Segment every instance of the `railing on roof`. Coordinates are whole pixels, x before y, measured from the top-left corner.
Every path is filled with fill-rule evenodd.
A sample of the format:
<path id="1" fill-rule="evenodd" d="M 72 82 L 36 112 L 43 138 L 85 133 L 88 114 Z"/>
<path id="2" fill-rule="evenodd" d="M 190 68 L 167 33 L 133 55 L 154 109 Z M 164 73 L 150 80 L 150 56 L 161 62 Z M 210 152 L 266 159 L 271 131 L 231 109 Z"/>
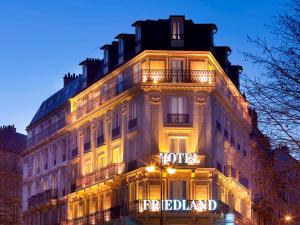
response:
<path id="1" fill-rule="evenodd" d="M 143 69 L 142 71 L 141 69 L 142 82 L 164 83 L 200 83 L 209 84 L 214 82 L 215 80 L 215 71 L 213 70 L 189 70 L 169 69 Z"/>
<path id="2" fill-rule="evenodd" d="M 41 131 L 34 135 L 30 138 L 27 139 L 27 147 L 31 147 L 39 143 L 43 140 L 47 138 L 56 132 L 61 129 L 66 125 L 65 120 L 65 118 L 61 118 L 63 119 L 60 119 L 54 123 L 51 124 L 50 127 L 46 127 Z"/>
<path id="3" fill-rule="evenodd" d="M 215 70 L 187 70 L 165 69 L 142 69 L 135 75 L 141 78 L 136 80 L 142 80 L 143 83 L 149 82 L 156 83 L 189 83 L 212 84 L 215 80 Z M 90 99 L 86 98 L 85 100 L 85 104 L 78 106 L 76 110 L 72 112 L 71 117 L 73 122 L 75 121 L 98 107 L 107 101 L 131 88 L 134 86 L 133 77 L 133 72 L 127 72 L 123 74 L 122 79 L 118 81 L 118 77 L 110 82 L 106 83 L 106 86 L 102 86 L 98 92 L 99 94 L 93 98 Z"/>

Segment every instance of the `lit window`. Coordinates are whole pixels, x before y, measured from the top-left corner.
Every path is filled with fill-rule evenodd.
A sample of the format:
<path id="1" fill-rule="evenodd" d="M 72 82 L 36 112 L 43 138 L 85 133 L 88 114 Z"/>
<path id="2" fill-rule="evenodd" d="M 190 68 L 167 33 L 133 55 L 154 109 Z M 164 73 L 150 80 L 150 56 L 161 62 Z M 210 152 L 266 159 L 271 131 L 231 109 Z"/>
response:
<path id="1" fill-rule="evenodd" d="M 84 173 L 87 174 L 91 173 L 92 169 L 91 162 L 91 160 L 87 160 L 86 162 L 85 160 L 84 167 Z"/>
<path id="2" fill-rule="evenodd" d="M 129 104 L 129 119 L 132 120 L 137 118 L 137 106 L 136 102 L 133 102 Z"/>
<path id="3" fill-rule="evenodd" d="M 104 209 L 109 209 L 111 206 L 111 199 L 110 192 L 106 192 L 105 194 L 104 192 L 103 201 L 103 209 L 106 210 Z"/>
<path id="4" fill-rule="evenodd" d="M 113 128 L 117 128 L 120 127 L 120 114 L 117 110 L 115 113 L 114 111 L 113 118 Z"/>
<path id="5" fill-rule="evenodd" d="M 135 182 L 131 182 L 130 184 L 129 182 L 129 201 L 132 202 L 136 200 L 136 186 Z"/>
<path id="6" fill-rule="evenodd" d="M 140 41 L 141 39 L 141 27 L 140 26 L 136 26 L 135 28 L 135 32 L 136 36 L 135 34 L 136 38 L 136 41 Z"/>
<path id="7" fill-rule="evenodd" d="M 169 103 L 169 113 L 172 114 L 186 114 L 187 110 L 187 102 L 186 97 L 171 97 Z"/>
<path id="8" fill-rule="evenodd" d="M 187 138 L 185 137 L 170 137 L 169 140 L 169 152 L 178 153 L 185 153 L 186 151 L 186 144 Z"/>
<path id="9" fill-rule="evenodd" d="M 139 83 L 141 79 L 141 75 L 140 71 L 141 73 L 140 63 L 138 63 L 134 65 L 133 68 L 134 82 L 135 83 Z"/>
<path id="10" fill-rule="evenodd" d="M 195 187 L 195 199 L 198 200 L 208 200 L 208 187 L 209 186 L 205 185 L 196 184 Z"/>
<path id="11" fill-rule="evenodd" d="M 114 148 L 112 153 L 113 155 L 113 163 L 120 163 L 121 161 L 121 151 L 119 147 L 115 148 Z"/>
<path id="12" fill-rule="evenodd" d="M 149 199 L 152 200 L 159 200 L 160 198 L 160 185 L 158 184 L 159 185 L 154 184 L 150 184 L 150 188 Z"/>
<path id="13" fill-rule="evenodd" d="M 99 155 L 98 156 L 98 169 L 106 167 L 107 163 L 107 158 L 105 154 L 103 153 Z"/>
<path id="14" fill-rule="evenodd" d="M 119 42 L 119 46 L 118 44 L 119 49 L 119 53 L 118 51 L 119 54 L 119 57 L 122 57 L 124 54 L 124 39 L 120 39 Z"/>
<path id="15" fill-rule="evenodd" d="M 173 20 L 171 23 L 171 36 L 173 40 L 180 40 L 184 39 L 184 34 L 183 21 L 181 20 Z"/>
<path id="16" fill-rule="evenodd" d="M 170 198 L 173 199 L 186 199 L 186 181 L 170 181 Z"/>
<path id="17" fill-rule="evenodd" d="M 109 54 L 108 49 L 104 49 L 104 64 L 108 64 L 109 58 Z"/>

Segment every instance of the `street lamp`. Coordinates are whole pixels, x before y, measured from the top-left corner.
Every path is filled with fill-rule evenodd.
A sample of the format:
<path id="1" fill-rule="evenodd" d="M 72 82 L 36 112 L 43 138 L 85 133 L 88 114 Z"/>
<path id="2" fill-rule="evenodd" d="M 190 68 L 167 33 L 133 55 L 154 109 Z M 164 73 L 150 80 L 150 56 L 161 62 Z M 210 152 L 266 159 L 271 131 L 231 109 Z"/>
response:
<path id="1" fill-rule="evenodd" d="M 284 219 L 285 219 L 286 222 L 288 222 L 292 220 L 292 217 L 290 215 L 286 215 Z"/>
<path id="2" fill-rule="evenodd" d="M 176 169 L 168 165 L 165 165 L 159 164 L 157 167 L 160 169 L 160 225 L 163 225 L 163 209 L 162 211 L 163 205 L 162 201 L 163 197 L 163 179 L 162 181 L 163 176 L 163 172 L 164 170 L 169 174 L 171 175 L 176 173 Z M 146 171 L 150 173 L 155 171 L 156 167 L 157 166 L 152 165 L 146 167 Z"/>

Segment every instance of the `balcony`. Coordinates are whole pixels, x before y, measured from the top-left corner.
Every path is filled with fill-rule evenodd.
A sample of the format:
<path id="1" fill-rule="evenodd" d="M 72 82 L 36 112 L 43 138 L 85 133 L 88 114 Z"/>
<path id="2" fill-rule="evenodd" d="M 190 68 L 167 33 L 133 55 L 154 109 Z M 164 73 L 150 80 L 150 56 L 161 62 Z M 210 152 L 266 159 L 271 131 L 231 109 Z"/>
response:
<path id="1" fill-rule="evenodd" d="M 49 202 L 51 200 L 56 200 L 58 196 L 57 191 L 57 189 L 51 189 L 30 197 L 28 201 L 28 208 L 30 208 Z"/>
<path id="2" fill-rule="evenodd" d="M 137 127 L 137 118 L 135 118 L 130 120 L 129 119 L 128 126 L 128 130 L 131 130 Z"/>
<path id="3" fill-rule="evenodd" d="M 167 123 L 174 124 L 184 124 L 189 123 L 189 114 L 167 114 Z"/>
<path id="4" fill-rule="evenodd" d="M 101 96 L 98 96 L 91 99 L 88 99 L 84 105 L 80 106 L 74 111 L 71 114 L 72 121 L 74 121 L 80 118 L 84 115 L 96 109 L 107 101 L 124 92 L 133 87 L 133 77 L 132 73 L 124 73 L 123 76 L 123 80 L 120 82 L 115 82 L 115 85 L 109 85 L 109 87 L 110 88 L 97 90 L 100 92 L 100 90 L 101 90 Z"/>
<path id="5" fill-rule="evenodd" d="M 45 128 L 41 131 L 37 133 L 38 134 L 32 136 L 32 137 L 27 139 L 27 147 L 31 147 L 39 143 L 43 140 L 47 138 L 65 126 L 65 119 L 63 118 L 52 124 L 51 125 L 50 127 Z"/>
<path id="6" fill-rule="evenodd" d="M 124 165 L 123 163 L 115 163 L 117 164 L 112 164 L 104 168 L 102 168 L 99 170 L 85 175 L 76 179 L 76 189 L 79 189 L 87 187 L 97 183 L 99 183 L 107 179 L 111 178 L 115 175 L 118 175 L 122 173 Z"/>
<path id="7" fill-rule="evenodd" d="M 115 127 L 117 128 L 113 128 L 112 131 L 112 137 L 113 139 L 119 137 L 120 135 L 120 127 Z"/>
<path id="8" fill-rule="evenodd" d="M 95 212 L 88 215 L 65 221 L 60 223 L 60 225 L 78 225 L 103 224 L 110 221 L 114 219 L 119 219 L 121 214 L 121 206 L 117 206 L 106 210 L 100 211 Z"/>
<path id="9" fill-rule="evenodd" d="M 141 71 L 142 80 L 143 82 L 164 83 L 213 83 L 215 79 L 215 71 L 211 70 L 189 70 L 167 69 L 144 69 L 142 70 Z"/>

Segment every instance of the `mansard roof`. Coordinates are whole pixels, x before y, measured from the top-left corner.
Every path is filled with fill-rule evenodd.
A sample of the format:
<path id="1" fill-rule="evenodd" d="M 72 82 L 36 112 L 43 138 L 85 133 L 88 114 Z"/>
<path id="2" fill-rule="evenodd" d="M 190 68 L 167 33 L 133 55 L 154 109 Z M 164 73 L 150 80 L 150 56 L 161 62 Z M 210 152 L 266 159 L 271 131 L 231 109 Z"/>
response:
<path id="1" fill-rule="evenodd" d="M 58 91 L 50 97 L 44 101 L 43 102 L 40 106 L 38 110 L 30 123 L 28 127 L 29 127 L 46 116 L 50 113 L 53 112 L 60 107 L 67 103 L 69 98 L 71 98 L 81 91 L 82 89 L 83 78 L 82 75 L 81 75 L 72 81 L 67 85 Z"/>

